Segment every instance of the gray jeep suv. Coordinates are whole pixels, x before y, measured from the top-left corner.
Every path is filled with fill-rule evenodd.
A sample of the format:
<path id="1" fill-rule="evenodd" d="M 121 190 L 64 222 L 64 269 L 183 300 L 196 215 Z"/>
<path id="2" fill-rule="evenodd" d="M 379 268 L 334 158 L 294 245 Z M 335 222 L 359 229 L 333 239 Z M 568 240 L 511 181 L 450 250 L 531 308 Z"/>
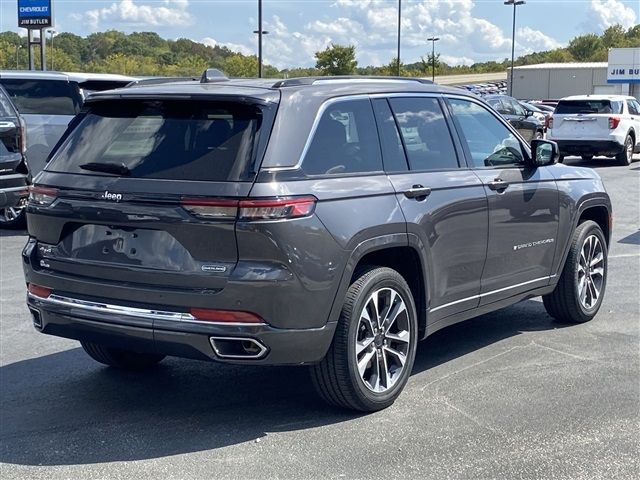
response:
<path id="1" fill-rule="evenodd" d="M 253 365 L 306 364 L 321 396 L 334 405 L 365 411 L 379 410 L 393 403 L 405 385 L 413 365 L 417 342 L 444 327 L 542 294 L 547 311 L 559 321 L 582 322 L 592 319 L 602 303 L 606 281 L 612 207 L 599 176 L 590 169 L 557 165 L 557 145 L 543 140 L 533 140 L 531 147 L 505 119 L 474 95 L 416 80 L 385 78 L 308 78 L 281 80 L 230 80 L 205 74 L 202 81 L 149 85 L 91 95 L 31 189 L 27 215 L 30 237 L 23 253 L 29 307 L 36 328 L 44 333 L 77 339 L 93 359 L 114 367 L 140 369 L 154 365 L 166 355 Z"/>

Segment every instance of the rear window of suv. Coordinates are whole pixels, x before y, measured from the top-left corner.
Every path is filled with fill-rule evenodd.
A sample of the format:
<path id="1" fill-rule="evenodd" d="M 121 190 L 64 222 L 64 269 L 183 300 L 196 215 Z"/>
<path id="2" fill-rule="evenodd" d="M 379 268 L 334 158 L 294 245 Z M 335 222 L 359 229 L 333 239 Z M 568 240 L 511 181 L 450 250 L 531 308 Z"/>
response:
<path id="1" fill-rule="evenodd" d="M 77 83 L 58 80 L 2 79 L 1 82 L 11 98 L 18 111 L 22 114 L 61 115 L 75 115 L 79 112 L 82 102 L 82 97 Z"/>
<path id="2" fill-rule="evenodd" d="M 604 100 L 561 100 L 558 104 L 555 111 L 556 114 L 622 114 L 623 110 L 623 102 Z"/>
<path id="3" fill-rule="evenodd" d="M 56 152 L 46 170 L 57 172 L 97 175 L 119 175 L 135 178 L 169 179 L 195 181 L 251 181 L 255 176 L 254 158 L 258 136 L 262 127 L 262 112 L 259 107 L 227 102 L 164 101 L 146 100 L 97 102 L 92 105 Z"/>

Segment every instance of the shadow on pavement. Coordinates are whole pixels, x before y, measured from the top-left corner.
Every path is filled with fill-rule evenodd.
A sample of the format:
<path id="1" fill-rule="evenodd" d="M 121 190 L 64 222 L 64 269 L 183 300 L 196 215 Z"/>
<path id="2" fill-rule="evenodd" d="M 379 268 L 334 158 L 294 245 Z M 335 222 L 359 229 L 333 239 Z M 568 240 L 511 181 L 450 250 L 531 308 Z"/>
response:
<path id="1" fill-rule="evenodd" d="M 13 363 L 0 367 L 0 432 L 2 436 L 0 462 L 28 465 L 64 465 L 148 459 L 214 449 L 258 439 L 269 432 L 294 431 L 355 420 L 361 415 L 326 407 L 316 395 L 304 367 L 241 367 L 168 358 L 157 369 L 144 373 L 129 373 L 101 366 L 89 359 L 79 347 L 69 350 Z M 558 328 L 546 314 L 540 302 L 529 301 L 440 331 L 419 345 L 414 373 L 429 369 L 523 332 Z"/>
<path id="2" fill-rule="evenodd" d="M 639 245 L 640 245 L 640 230 L 636 232 L 625 237 L 618 241 L 618 243 L 626 244 Z"/>

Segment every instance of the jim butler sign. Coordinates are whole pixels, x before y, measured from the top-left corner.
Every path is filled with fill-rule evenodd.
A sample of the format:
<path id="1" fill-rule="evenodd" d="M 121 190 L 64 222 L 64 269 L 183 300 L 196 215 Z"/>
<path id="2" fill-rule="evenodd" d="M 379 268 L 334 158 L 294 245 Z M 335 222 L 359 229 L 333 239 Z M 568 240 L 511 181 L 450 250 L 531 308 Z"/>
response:
<path id="1" fill-rule="evenodd" d="M 17 0 L 18 10 L 18 26 L 22 28 L 33 29 L 41 29 L 49 27 L 53 25 L 53 14 L 52 9 L 53 0 Z"/>
<path id="2" fill-rule="evenodd" d="M 623 48 L 619 49 L 609 49 L 608 77 L 608 83 L 621 83 L 625 84 L 640 83 L 640 48 Z"/>

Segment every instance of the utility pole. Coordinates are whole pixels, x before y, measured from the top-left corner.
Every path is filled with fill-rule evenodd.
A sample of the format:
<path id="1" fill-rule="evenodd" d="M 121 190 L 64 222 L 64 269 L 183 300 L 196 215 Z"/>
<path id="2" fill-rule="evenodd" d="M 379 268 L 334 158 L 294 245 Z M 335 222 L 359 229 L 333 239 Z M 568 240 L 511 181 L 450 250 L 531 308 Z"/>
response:
<path id="1" fill-rule="evenodd" d="M 438 37 L 432 36 L 434 37 L 429 37 L 427 40 L 432 42 L 432 81 L 435 82 L 435 63 L 436 65 L 435 56 L 435 42 L 440 40 L 440 38 Z"/>
<path id="2" fill-rule="evenodd" d="M 51 53 L 50 51 L 51 59 L 51 70 L 54 70 L 54 36 L 57 32 L 53 29 L 49 29 L 50 37 L 50 43 Z"/>
<path id="3" fill-rule="evenodd" d="M 401 75 L 400 67 L 401 63 L 400 57 L 401 53 L 401 0 L 398 0 L 398 10 L 397 33 L 397 61 L 396 72 L 397 76 Z"/>
<path id="4" fill-rule="evenodd" d="M 268 34 L 269 32 L 263 30 L 262 7 L 262 0 L 258 0 L 258 30 L 254 30 L 253 33 L 258 35 L 258 78 L 262 78 L 263 56 L 262 52 L 263 48 L 263 41 L 262 36 Z"/>
<path id="5" fill-rule="evenodd" d="M 514 71 L 515 47 L 516 19 L 516 6 L 523 5 L 527 2 L 524 0 L 505 0 L 504 3 L 506 5 L 513 5 L 513 15 L 512 38 L 511 66 L 511 76 L 509 84 L 509 95 L 513 97 Z"/>

